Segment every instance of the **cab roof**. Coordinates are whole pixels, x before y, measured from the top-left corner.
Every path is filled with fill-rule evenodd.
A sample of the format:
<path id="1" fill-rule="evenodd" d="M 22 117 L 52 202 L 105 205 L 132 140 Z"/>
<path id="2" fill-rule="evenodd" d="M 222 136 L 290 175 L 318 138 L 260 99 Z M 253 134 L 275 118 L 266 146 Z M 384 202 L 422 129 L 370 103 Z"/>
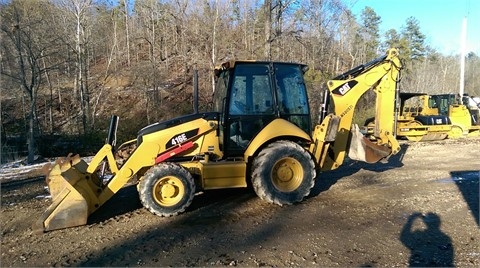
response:
<path id="1" fill-rule="evenodd" d="M 248 60 L 231 60 L 222 63 L 214 68 L 215 75 L 218 76 L 221 71 L 234 68 L 236 64 L 243 63 L 267 64 L 273 63 L 284 64 L 296 65 L 301 66 L 303 72 L 305 72 L 308 67 L 307 65 L 299 63 L 293 62 L 273 61 L 268 61 Z"/>

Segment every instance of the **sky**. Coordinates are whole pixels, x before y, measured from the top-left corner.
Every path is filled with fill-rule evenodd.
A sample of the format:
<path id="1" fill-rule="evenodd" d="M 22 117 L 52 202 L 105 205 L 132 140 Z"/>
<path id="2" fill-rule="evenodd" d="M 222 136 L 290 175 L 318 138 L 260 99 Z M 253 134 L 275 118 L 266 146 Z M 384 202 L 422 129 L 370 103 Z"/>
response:
<path id="1" fill-rule="evenodd" d="M 473 52 L 480 56 L 480 0 L 349 0 L 351 10 L 358 20 L 363 9 L 367 6 L 371 7 L 381 19 L 380 29 L 382 37 L 387 30 L 394 29 L 400 32 L 402 27 L 406 25 L 407 18 L 414 17 L 418 20 L 419 24 L 420 30 L 426 37 L 426 44 L 445 55 L 455 55 L 461 53 L 461 36 L 463 20 L 466 16 L 467 25 L 466 44 L 466 53 Z"/>

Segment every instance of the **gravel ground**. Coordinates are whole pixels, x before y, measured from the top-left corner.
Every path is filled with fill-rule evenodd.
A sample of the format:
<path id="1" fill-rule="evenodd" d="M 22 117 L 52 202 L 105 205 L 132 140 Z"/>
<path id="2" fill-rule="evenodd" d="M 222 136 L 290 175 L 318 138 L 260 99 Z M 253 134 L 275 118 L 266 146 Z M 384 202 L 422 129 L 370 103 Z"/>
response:
<path id="1" fill-rule="evenodd" d="M 480 158 L 480 138 L 464 139 L 402 144 L 402 151 L 385 163 L 369 164 L 349 161 L 337 170 L 321 173 L 310 197 L 300 204 L 281 207 L 264 203 L 249 189 L 215 190 L 196 196 L 187 213 L 171 218 L 161 218 L 150 213 L 141 206 L 135 186 L 125 187 L 89 218 L 88 225 L 40 234 L 32 233 L 31 226 L 52 201 L 43 197 L 47 194 L 43 178 L 34 178 L 4 182 L 1 186 L 1 266 L 243 266 L 328 266 L 332 267 L 371 266 L 445 266 L 480 267 L 479 196 Z"/>

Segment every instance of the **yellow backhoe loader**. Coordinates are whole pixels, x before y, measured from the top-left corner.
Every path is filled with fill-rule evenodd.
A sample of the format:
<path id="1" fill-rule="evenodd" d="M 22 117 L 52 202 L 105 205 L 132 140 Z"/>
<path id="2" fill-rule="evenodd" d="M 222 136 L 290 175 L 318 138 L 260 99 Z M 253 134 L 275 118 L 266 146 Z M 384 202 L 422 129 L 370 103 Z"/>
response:
<path id="1" fill-rule="evenodd" d="M 216 85 L 211 110 L 149 125 L 139 131 L 136 139 L 126 143 L 122 146 L 136 143 L 136 148 L 120 167 L 115 160 L 115 132 L 119 119 L 113 115 L 106 143 L 88 164 L 76 156 L 58 160 L 55 164 L 46 167 L 46 180 L 52 196 L 53 202 L 33 226 L 33 230 L 41 232 L 87 224 L 87 217 L 101 206 L 135 176 L 139 181 L 137 187 L 141 202 L 146 209 L 160 216 L 172 216 L 183 212 L 191 203 L 196 192 L 212 189 L 242 187 L 250 185 L 261 199 L 280 205 L 286 205 L 302 201 L 310 192 L 319 171 L 333 170 L 341 165 L 347 155 L 352 159 L 374 163 L 398 152 L 401 148 L 394 135 L 395 123 L 395 102 L 398 91 L 397 85 L 401 64 L 397 49 L 390 49 L 384 56 L 357 67 L 328 81 L 319 123 L 312 130 L 311 117 L 303 75 L 308 66 L 294 63 L 246 61 L 229 61 L 215 69 Z M 374 130 L 375 141 L 371 142 L 360 133 L 358 126 L 352 124 L 354 109 L 359 98 L 370 89 L 376 93 L 376 113 L 377 123 Z M 113 175 L 109 180 L 102 176 L 105 164 Z"/>

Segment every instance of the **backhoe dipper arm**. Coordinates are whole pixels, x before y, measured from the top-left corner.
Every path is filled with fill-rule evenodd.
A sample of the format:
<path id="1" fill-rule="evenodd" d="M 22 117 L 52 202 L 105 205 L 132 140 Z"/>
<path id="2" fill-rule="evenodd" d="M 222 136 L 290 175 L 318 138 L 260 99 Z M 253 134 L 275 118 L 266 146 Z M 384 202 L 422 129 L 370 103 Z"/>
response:
<path id="1" fill-rule="evenodd" d="M 310 149 L 315 156 L 322 170 L 328 170 L 335 169 L 343 163 L 347 151 L 351 159 L 374 163 L 399 151 L 400 147 L 394 135 L 395 128 L 397 85 L 401 65 L 397 49 L 391 48 L 386 55 L 349 71 L 327 82 L 330 105 L 333 105 L 333 113 L 327 115 L 316 128 L 313 135 L 313 143 Z M 376 139 L 373 143 L 359 132 L 357 125 L 351 125 L 356 105 L 361 96 L 371 88 L 376 94 L 375 110 L 376 114 L 375 135 Z"/>

